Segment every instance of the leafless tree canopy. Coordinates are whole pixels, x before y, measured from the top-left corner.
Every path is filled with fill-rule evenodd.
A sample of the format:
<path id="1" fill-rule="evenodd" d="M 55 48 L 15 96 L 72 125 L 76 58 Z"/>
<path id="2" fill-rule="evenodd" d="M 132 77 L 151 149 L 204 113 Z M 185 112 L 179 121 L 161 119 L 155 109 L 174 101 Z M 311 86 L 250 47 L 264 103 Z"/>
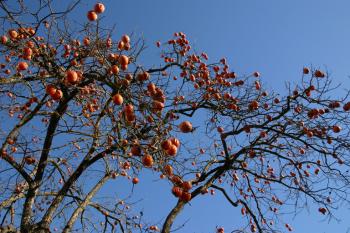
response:
<path id="1" fill-rule="evenodd" d="M 71 16 L 81 4 L 78 0 L 63 4 L 48 0 L 15 1 L 3 0 L 0 4 L 1 33 L 0 50 L 0 156 L 0 232 L 46 233 L 51 232 L 169 232 L 174 229 L 173 222 L 180 212 L 186 210 L 187 203 L 208 193 L 222 195 L 228 200 L 224 204 L 241 209 L 242 219 L 232 232 L 278 232 L 293 229 L 286 219 L 286 212 L 295 213 L 310 202 L 318 206 L 318 214 L 333 217 L 333 210 L 348 202 L 350 156 L 349 104 L 345 90 L 342 98 L 334 97 L 340 87 L 333 85 L 327 73 L 319 69 L 303 68 L 297 84 L 289 84 L 282 95 L 264 89 L 258 72 L 245 76 L 234 73 L 229 67 L 226 58 L 211 64 L 206 53 L 194 53 L 184 32 L 175 33 L 169 41 L 157 42 L 161 56 L 157 63 L 149 67 L 138 62 L 145 48 L 144 41 L 136 36 L 128 36 L 104 27 L 104 21 L 100 19 L 104 7 L 98 4 L 81 22 L 75 22 Z M 137 184 L 141 169 L 152 169 L 155 176 L 168 180 L 174 187 L 170 190 L 179 201 L 169 212 L 162 225 L 151 224 L 145 216 L 127 210 L 134 205 L 126 200 L 116 201 L 115 197 L 96 198 L 104 185 L 114 179 L 130 179 L 130 183 Z M 224 233 L 223 228 L 217 228 L 217 232 Z"/>

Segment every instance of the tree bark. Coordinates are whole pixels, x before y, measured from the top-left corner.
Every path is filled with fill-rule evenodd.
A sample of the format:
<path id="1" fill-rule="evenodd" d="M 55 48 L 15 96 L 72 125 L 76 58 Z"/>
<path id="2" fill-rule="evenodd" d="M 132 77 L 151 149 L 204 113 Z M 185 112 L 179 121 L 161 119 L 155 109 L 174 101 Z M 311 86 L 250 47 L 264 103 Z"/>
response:
<path id="1" fill-rule="evenodd" d="M 65 227 L 62 232 L 64 233 L 68 233 L 71 232 L 73 226 L 79 216 L 86 207 L 90 202 L 91 200 L 100 189 L 108 180 L 110 177 L 111 176 L 107 175 L 100 180 L 88 194 L 83 202 L 76 208 Z"/>
<path id="2" fill-rule="evenodd" d="M 179 213 L 183 208 L 186 203 L 182 201 L 179 200 L 176 205 L 169 214 L 166 219 L 163 225 L 163 227 L 161 233 L 170 233 L 171 228 L 173 223 L 175 219 Z"/>

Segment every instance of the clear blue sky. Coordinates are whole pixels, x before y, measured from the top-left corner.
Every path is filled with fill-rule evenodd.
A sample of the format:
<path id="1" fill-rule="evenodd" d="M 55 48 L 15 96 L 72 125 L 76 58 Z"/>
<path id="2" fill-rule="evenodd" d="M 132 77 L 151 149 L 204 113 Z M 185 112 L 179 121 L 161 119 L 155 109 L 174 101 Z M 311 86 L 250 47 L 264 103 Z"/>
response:
<path id="1" fill-rule="evenodd" d="M 267 86 L 280 92 L 286 82 L 298 82 L 301 78 L 301 70 L 304 65 L 312 65 L 323 69 L 327 68 L 336 84 L 342 82 L 345 89 L 350 83 L 348 77 L 350 73 L 350 0 L 295 0 L 291 1 L 271 0 L 223 0 L 219 1 L 201 0 L 178 0 L 174 1 L 160 0 L 103 0 L 106 7 L 105 19 L 101 22 L 105 25 L 116 25 L 116 32 L 119 36 L 125 33 L 135 33 L 135 35 L 144 37 L 149 48 L 146 53 L 149 64 L 161 62 L 157 58 L 159 51 L 154 47 L 154 42 L 158 40 L 165 41 L 175 32 L 182 31 L 186 33 L 194 48 L 199 51 L 206 51 L 209 55 L 210 61 L 215 61 L 223 57 L 227 58 L 231 67 L 240 74 L 248 74 L 256 70 L 262 73 L 262 80 Z M 242 220 L 238 210 L 226 204 L 219 193 L 213 197 L 209 195 L 193 201 L 180 216 L 175 226 L 189 219 L 191 220 L 178 232 L 214 232 L 216 224 L 229 229 Z M 137 197 L 145 199 L 143 203 L 145 217 L 160 223 L 164 220 L 164 216 L 174 205 L 176 200 L 171 196 L 170 187 L 165 181 L 157 181 L 157 175 L 147 171 L 145 177 L 140 177 L 141 181 L 134 190 Z M 311 204 L 308 212 L 307 208 L 296 216 L 290 215 L 285 217 L 293 225 L 295 233 L 317 232 L 321 233 L 346 232 L 350 227 L 350 223 L 347 222 L 349 214 L 348 208 L 336 214 L 344 220 L 338 223 L 334 220 L 329 222 L 317 212 L 317 208 Z M 109 183 L 106 189 L 122 193 L 121 188 L 127 193 L 131 186 L 124 184 L 125 188 L 116 183 Z M 83 3 L 86 10 L 92 7 L 95 2 L 90 0 Z M 85 17 L 85 11 L 81 11 L 81 17 Z"/>

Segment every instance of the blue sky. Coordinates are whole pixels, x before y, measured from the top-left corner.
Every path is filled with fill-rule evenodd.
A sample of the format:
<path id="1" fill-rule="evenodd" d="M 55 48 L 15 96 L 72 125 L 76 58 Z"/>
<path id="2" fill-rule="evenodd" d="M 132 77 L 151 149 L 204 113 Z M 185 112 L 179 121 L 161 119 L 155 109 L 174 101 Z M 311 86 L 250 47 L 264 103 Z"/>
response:
<path id="1" fill-rule="evenodd" d="M 106 0 L 107 9 L 105 21 L 116 24 L 117 32 L 133 32 L 144 36 L 149 45 L 153 45 L 153 41 L 168 39 L 173 32 L 182 31 L 186 33 L 196 49 L 206 51 L 212 60 L 226 56 L 232 67 L 239 72 L 246 73 L 258 70 L 263 74 L 263 78 L 270 86 L 281 85 L 286 81 L 294 81 L 300 78 L 300 70 L 303 65 L 311 64 L 322 67 L 328 67 L 334 79 L 343 82 L 350 72 L 347 71 L 348 62 L 350 31 L 350 18 L 348 11 L 350 3 L 344 0 L 331 1 L 319 0 L 301 1 L 303 0 L 287 1 L 270 0 L 266 1 L 253 0 L 241 1 L 219 1 L 193 0 L 163 1 L 159 0 L 145 1 L 111 1 Z"/>
<path id="2" fill-rule="evenodd" d="M 249 74 L 254 71 L 259 71 L 262 75 L 262 79 L 265 85 L 282 93 L 286 82 L 296 83 L 300 81 L 302 67 L 311 65 L 329 71 L 334 82 L 343 84 L 342 88 L 347 88 L 350 71 L 350 16 L 349 12 L 350 2 L 346 0 L 327 1 L 323 0 L 295 0 L 291 1 L 271 0 L 223 0 L 219 1 L 199 0 L 179 0 L 175 1 L 157 0 L 131 0 L 125 1 L 103 0 L 107 8 L 102 21 L 104 25 L 116 25 L 116 34 L 132 33 L 145 38 L 146 43 L 149 47 L 144 56 L 146 64 L 158 64 L 159 51 L 154 47 L 154 42 L 158 40 L 165 42 L 175 32 L 182 31 L 186 33 L 194 48 L 199 51 L 207 52 L 211 61 L 216 61 L 222 57 L 226 57 L 232 69 L 241 74 Z M 181 224 L 188 219 L 191 219 L 179 232 L 214 232 L 216 224 L 229 229 L 242 219 L 239 210 L 225 204 L 223 198 L 218 194 L 214 196 L 208 195 L 192 202 L 180 216 L 175 225 Z M 176 200 L 171 196 L 169 183 L 157 180 L 157 176 L 147 171 L 135 189 L 136 196 L 144 200 L 143 208 L 145 216 L 160 223 L 164 220 L 165 215 L 174 205 Z M 296 216 L 287 215 L 284 219 L 293 225 L 294 233 L 317 232 L 323 233 L 340 232 L 347 232 L 350 225 L 346 220 L 349 213 L 348 209 L 336 212 L 343 221 L 339 222 L 333 220 L 329 222 L 317 212 L 317 207 L 311 205 Z M 90 0 L 83 3 L 86 9 L 91 8 L 95 2 Z M 118 186 L 110 183 L 105 190 Z"/>

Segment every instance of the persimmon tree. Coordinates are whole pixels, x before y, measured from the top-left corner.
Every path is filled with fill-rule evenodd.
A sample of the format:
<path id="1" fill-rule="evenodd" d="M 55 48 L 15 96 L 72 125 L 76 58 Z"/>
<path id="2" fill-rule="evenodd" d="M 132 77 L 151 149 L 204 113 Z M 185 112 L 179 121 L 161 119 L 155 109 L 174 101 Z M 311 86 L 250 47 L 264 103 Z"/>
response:
<path id="1" fill-rule="evenodd" d="M 107 8 L 101 3 L 96 4 L 78 24 L 69 18 L 79 5 L 79 1 L 72 2 L 64 8 L 49 0 L 19 1 L 0 1 L 2 27 L 0 46 L 1 53 L 0 102 L 0 155 L 0 218 L 2 231 L 7 232 L 141 232 L 170 232 L 176 218 L 191 201 L 209 193 L 223 196 L 228 201 L 221 204 L 240 209 L 242 217 L 230 232 L 277 232 L 292 231 L 292 225 L 287 222 L 284 212 L 294 212 L 311 202 L 317 207 L 317 214 L 331 216 L 339 204 L 348 203 L 350 156 L 349 117 L 350 103 L 345 90 L 343 99 L 334 95 L 340 86 L 333 86 L 327 73 L 319 69 L 304 68 L 296 84 L 289 84 L 283 94 L 263 89 L 258 71 L 244 76 L 233 72 L 224 58 L 217 62 L 209 62 L 207 54 L 193 51 L 185 34 L 180 31 L 166 42 L 156 42 L 161 58 L 157 65 L 144 65 L 139 62 L 145 48 L 143 40 L 104 27 L 103 13 Z M 172 192 L 178 203 L 169 209 L 162 225 L 151 224 L 142 217 L 128 210 L 127 200 L 103 199 L 95 198 L 106 183 L 118 179 L 129 179 L 134 186 L 143 181 L 139 174 L 144 169 L 150 169 L 155 176 L 167 180 L 173 188 L 164 187 L 164 192 Z M 225 232 L 222 226 L 209 231 Z"/>

